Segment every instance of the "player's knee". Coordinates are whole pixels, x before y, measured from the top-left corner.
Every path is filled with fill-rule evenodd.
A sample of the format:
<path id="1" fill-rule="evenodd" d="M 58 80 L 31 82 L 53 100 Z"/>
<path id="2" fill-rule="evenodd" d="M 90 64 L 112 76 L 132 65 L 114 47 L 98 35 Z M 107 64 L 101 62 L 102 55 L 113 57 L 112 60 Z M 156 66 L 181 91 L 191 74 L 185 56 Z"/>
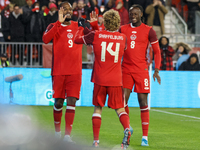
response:
<path id="1" fill-rule="evenodd" d="M 73 97 L 68 97 L 67 100 L 67 104 L 71 105 L 75 105 L 77 100 L 77 99 Z"/>
<path id="2" fill-rule="evenodd" d="M 63 104 L 64 100 L 60 99 L 56 99 L 55 102 L 55 104 L 54 104 L 57 109 L 58 107 L 58 109 L 63 107 Z"/>

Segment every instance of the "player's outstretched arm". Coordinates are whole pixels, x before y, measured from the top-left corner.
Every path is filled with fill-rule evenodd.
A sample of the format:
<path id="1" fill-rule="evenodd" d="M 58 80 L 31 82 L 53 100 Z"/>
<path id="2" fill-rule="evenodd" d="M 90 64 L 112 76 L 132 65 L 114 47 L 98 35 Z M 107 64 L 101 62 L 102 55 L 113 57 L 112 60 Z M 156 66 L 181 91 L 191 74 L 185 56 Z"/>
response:
<path id="1" fill-rule="evenodd" d="M 92 28 L 92 30 L 99 30 L 98 21 L 98 16 L 95 11 L 92 11 L 90 14 L 90 20 L 87 20 L 90 24 Z"/>

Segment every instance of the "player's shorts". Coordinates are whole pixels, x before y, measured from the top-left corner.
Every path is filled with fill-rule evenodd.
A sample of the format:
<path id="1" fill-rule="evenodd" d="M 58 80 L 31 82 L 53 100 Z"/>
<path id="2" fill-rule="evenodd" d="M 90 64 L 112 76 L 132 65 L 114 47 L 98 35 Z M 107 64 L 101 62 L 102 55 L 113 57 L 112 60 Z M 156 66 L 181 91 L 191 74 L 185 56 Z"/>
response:
<path id="1" fill-rule="evenodd" d="M 108 107 L 112 108 L 113 109 L 124 108 L 125 104 L 125 100 L 124 96 L 123 87 L 121 86 L 101 86 L 97 84 L 94 84 L 93 97 L 93 105 L 98 106 L 104 107 L 106 101 L 106 97 L 108 93 Z"/>
<path id="2" fill-rule="evenodd" d="M 81 74 L 75 74 L 71 75 L 58 75 L 52 76 L 53 95 L 53 98 L 62 98 L 64 99 L 68 97 L 74 97 L 78 99 L 79 99 L 80 92 L 81 86 Z"/>
<path id="3" fill-rule="evenodd" d="M 122 74 L 123 80 L 123 88 L 126 88 L 132 90 L 134 85 L 134 92 L 139 93 L 150 93 L 150 89 L 149 74 L 148 72 L 144 72 L 140 73 L 124 73 Z"/>

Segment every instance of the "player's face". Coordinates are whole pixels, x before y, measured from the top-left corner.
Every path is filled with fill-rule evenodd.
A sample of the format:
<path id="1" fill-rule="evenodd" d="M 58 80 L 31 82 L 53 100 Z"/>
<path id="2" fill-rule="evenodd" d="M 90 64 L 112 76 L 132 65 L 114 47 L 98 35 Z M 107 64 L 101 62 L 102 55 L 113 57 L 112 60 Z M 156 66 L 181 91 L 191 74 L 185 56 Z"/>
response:
<path id="1" fill-rule="evenodd" d="M 139 8 L 130 8 L 129 11 L 129 17 L 130 21 L 133 25 L 141 22 L 141 18 L 143 15 L 143 14 Z"/>
<path id="2" fill-rule="evenodd" d="M 72 6 L 68 3 L 64 3 L 62 6 L 64 10 L 63 16 L 65 16 L 66 14 L 67 18 L 65 19 L 71 19 L 72 17 L 73 11 Z"/>

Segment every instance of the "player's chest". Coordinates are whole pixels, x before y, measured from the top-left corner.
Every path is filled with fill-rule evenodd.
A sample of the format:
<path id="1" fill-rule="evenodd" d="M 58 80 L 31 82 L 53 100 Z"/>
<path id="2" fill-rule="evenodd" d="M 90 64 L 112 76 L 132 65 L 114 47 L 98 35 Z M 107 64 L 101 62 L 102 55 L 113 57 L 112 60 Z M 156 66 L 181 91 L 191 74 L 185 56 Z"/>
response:
<path id="1" fill-rule="evenodd" d="M 138 44 L 142 44 L 143 42 L 143 44 L 147 42 L 148 40 L 148 33 L 140 30 L 130 30 L 130 31 L 126 33 L 127 38 L 127 42 L 132 42 L 133 41 Z"/>
<path id="2" fill-rule="evenodd" d="M 71 39 L 72 41 L 74 39 L 76 32 L 78 29 L 79 28 L 63 28 L 60 32 L 60 38 L 66 39 L 69 40 Z"/>

